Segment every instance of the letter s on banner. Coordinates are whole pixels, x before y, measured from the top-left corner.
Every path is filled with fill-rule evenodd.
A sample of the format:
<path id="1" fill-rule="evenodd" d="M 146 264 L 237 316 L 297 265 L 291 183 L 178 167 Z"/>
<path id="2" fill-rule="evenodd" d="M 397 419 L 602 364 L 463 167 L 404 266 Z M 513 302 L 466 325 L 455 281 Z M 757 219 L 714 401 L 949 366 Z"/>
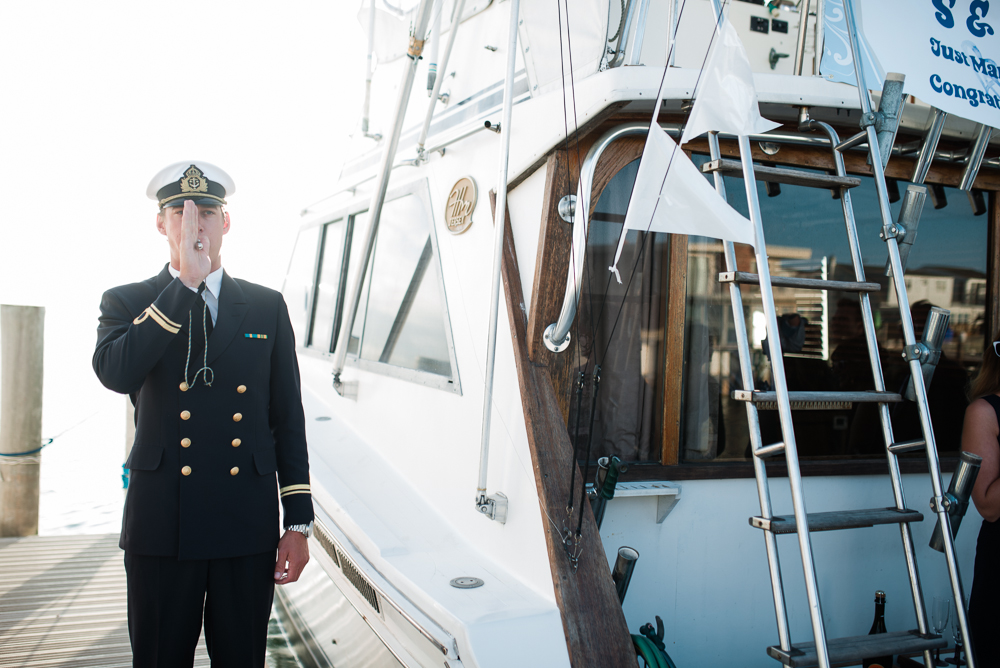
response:
<path id="1" fill-rule="evenodd" d="M 935 17 L 944 28 L 949 29 L 954 27 L 954 18 L 950 9 L 954 7 L 956 0 L 932 0 L 932 5 L 940 11 L 935 12 Z M 948 7 L 944 6 L 946 1 L 948 2 Z"/>

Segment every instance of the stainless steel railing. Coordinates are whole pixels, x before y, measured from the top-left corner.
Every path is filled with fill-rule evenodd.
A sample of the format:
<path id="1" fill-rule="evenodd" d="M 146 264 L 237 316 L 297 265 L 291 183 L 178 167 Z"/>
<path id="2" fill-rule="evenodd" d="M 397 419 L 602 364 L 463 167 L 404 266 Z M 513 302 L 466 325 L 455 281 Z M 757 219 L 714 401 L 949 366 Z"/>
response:
<path id="1" fill-rule="evenodd" d="M 549 325 L 543 333 L 543 343 L 551 352 L 562 352 L 569 345 L 571 325 L 576 314 L 582 285 L 586 244 L 588 236 L 589 216 L 593 182 L 598 161 L 605 150 L 614 142 L 622 137 L 644 135 L 649 131 L 649 124 L 644 122 L 634 122 L 618 126 L 608 131 L 598 139 L 588 152 L 582 164 L 574 209 L 572 246 L 563 305 L 557 322 Z"/>

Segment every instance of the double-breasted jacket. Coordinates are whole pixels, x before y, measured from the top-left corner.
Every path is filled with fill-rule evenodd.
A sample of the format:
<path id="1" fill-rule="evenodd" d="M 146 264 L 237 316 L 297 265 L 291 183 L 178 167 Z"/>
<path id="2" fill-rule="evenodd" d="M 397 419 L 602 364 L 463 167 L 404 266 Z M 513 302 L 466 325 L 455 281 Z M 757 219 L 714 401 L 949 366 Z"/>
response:
<path id="1" fill-rule="evenodd" d="M 110 289 L 103 295 L 93 367 L 102 383 L 113 391 L 129 394 L 135 407 L 136 435 L 126 466 L 130 472 L 120 543 L 122 549 L 137 554 L 195 559 L 229 558 L 275 550 L 279 536 L 279 497 L 284 510 L 284 526 L 309 523 L 313 518 L 300 381 L 292 329 L 281 293 L 223 274 L 216 322 L 204 347 L 209 315 L 201 296 L 170 275 L 166 266 L 155 278 Z M 210 370 L 193 377 L 206 364 Z"/>

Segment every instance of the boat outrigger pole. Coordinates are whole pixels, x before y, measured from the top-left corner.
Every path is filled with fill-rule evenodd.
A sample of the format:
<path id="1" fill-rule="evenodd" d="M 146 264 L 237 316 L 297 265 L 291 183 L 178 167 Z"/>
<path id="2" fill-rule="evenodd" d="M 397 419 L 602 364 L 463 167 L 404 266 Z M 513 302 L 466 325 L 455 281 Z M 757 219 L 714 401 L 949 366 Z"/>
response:
<path id="1" fill-rule="evenodd" d="M 366 232 L 359 240 L 362 244 L 360 262 L 355 269 L 348 293 L 348 300 L 345 305 L 344 318 L 334 351 L 333 384 L 337 393 L 344 397 L 344 386 L 340 377 L 344 367 L 348 347 L 362 288 L 379 222 L 380 217 L 410 95 L 415 78 L 418 61 L 422 52 L 434 0 L 421 0 L 416 15 L 407 53 L 409 60 L 405 69 L 399 92 L 392 129 L 380 163 L 376 187 L 372 195 Z"/>
<path id="2" fill-rule="evenodd" d="M 442 58 L 439 64 L 438 71 L 430 95 L 430 100 L 417 145 L 417 153 L 419 162 L 426 160 L 425 145 L 436 104 L 439 100 L 441 88 L 444 80 L 460 22 L 464 10 L 465 0 L 457 0 L 452 14 L 450 31 L 448 41 Z M 435 42 L 440 39 L 439 35 L 434 35 Z"/>
<path id="3" fill-rule="evenodd" d="M 374 38 L 376 15 L 376 0 L 370 0 L 369 15 L 366 68 L 365 94 L 361 125 L 362 132 L 365 137 L 373 139 L 377 141 L 381 141 L 381 134 L 369 132 L 371 89 L 373 70 Z"/>
<path id="4" fill-rule="evenodd" d="M 515 69 L 519 0 L 510 0 L 510 16 L 507 46 L 507 64 L 505 76 L 503 107 L 501 125 L 501 143 L 494 215 L 494 250 L 490 318 L 484 396 L 479 478 L 475 501 L 477 510 L 494 520 L 505 523 L 507 513 L 507 497 L 502 494 L 487 495 L 487 480 L 497 329 L 503 246 L 506 215 L 507 183 L 514 73 Z"/>

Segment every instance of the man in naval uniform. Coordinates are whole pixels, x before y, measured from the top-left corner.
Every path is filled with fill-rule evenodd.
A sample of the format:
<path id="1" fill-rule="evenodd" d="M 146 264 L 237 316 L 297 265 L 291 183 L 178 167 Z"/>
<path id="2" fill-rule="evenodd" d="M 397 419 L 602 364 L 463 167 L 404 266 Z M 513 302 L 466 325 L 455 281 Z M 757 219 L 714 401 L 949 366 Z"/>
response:
<path id="1" fill-rule="evenodd" d="M 232 223 L 223 207 L 236 188 L 226 172 L 206 162 L 186 161 L 164 168 L 151 182 L 146 193 L 160 205 L 155 227 L 167 238 L 171 261 L 153 278 L 108 290 L 103 296 L 93 366 L 102 383 L 113 391 L 129 394 L 135 407 L 136 435 L 126 466 L 130 472 L 120 543 L 125 552 L 128 592 L 128 617 L 134 667 L 191 667 L 202 624 L 213 667 L 264 667 L 266 637 L 275 584 L 295 582 L 308 560 L 307 541 L 313 522 L 304 421 L 294 340 L 286 305 L 278 292 L 229 276 L 221 266 L 220 249 Z M 279 537 L 279 497 L 283 508 L 284 534 Z"/>

